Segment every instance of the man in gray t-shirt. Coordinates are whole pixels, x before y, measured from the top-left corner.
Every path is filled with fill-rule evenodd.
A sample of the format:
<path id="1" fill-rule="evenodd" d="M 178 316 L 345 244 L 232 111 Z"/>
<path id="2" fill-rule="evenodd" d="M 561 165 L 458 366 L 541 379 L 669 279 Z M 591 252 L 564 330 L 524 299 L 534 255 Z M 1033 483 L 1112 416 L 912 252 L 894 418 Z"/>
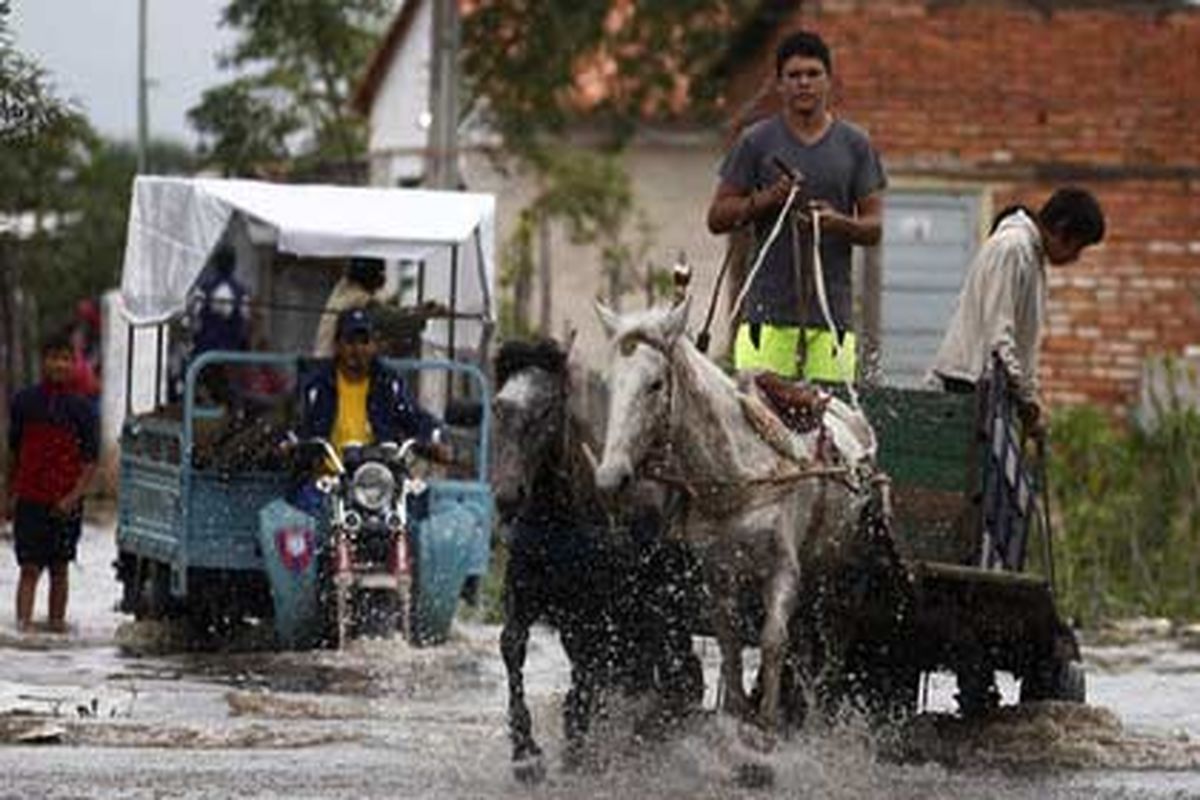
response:
<path id="1" fill-rule="evenodd" d="M 865 132 L 850 123 L 832 118 L 827 106 L 831 84 L 831 58 L 825 44 L 817 35 L 801 31 L 784 39 L 776 53 L 777 87 L 783 106 L 779 113 L 754 125 L 743 134 L 720 166 L 720 183 L 709 210 L 708 223 L 712 233 L 723 233 L 752 222 L 759 247 L 763 246 L 795 180 L 800 183 L 800 241 L 793 243 L 795 227 L 787 223 L 768 253 L 744 301 L 734 349 L 736 369 L 767 369 L 787 377 L 798 376 L 797 353 L 804 354 L 804 378 L 825 381 L 852 379 L 855 373 L 855 342 L 852 332 L 851 245 L 875 245 L 881 237 L 882 190 L 887 186 L 884 169 Z M 836 336 L 830 332 L 812 285 L 810 210 L 819 211 L 822 271 Z M 797 285 L 798 270 L 807 274 L 803 285 Z"/>

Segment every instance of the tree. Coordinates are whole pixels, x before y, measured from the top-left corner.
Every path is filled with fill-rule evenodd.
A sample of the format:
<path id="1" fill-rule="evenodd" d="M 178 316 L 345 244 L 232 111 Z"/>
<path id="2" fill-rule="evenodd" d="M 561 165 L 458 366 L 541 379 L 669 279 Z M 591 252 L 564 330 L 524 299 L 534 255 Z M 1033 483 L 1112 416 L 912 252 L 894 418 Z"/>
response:
<path id="1" fill-rule="evenodd" d="M 30 257 L 38 260 L 38 268 L 28 271 L 25 285 L 37 302 L 39 325 L 43 332 L 57 328 L 70 319 L 77 299 L 98 296 L 119 283 L 127 232 L 128 215 L 133 181 L 137 173 L 137 153 L 135 144 L 92 137 L 73 168 L 59 213 L 62 221 L 56 230 L 31 250 Z M 184 144 L 155 140 L 147 147 L 147 164 L 150 171 L 160 175 L 194 173 L 197 160 L 195 154 Z"/>
<path id="2" fill-rule="evenodd" d="M 222 24 L 240 32 L 232 51 L 221 58 L 221 67 L 241 73 L 233 81 L 205 91 L 200 103 L 189 111 L 189 120 L 202 135 L 205 160 L 230 175 L 312 171 L 334 164 L 347 170 L 360 162 L 365 152 L 365 128 L 362 120 L 352 114 L 348 103 L 352 82 L 368 61 L 393 5 L 389 0 L 230 0 L 222 13 Z"/>
<path id="3" fill-rule="evenodd" d="M 56 96 L 44 70 L 37 63 L 20 52 L 13 43 L 8 18 L 11 9 L 8 2 L 0 2 L 0 139 L 6 147 L 29 140 L 42 132 L 54 129 L 65 121 L 79 118 L 77 111 L 69 104 Z"/>
<path id="4" fill-rule="evenodd" d="M 14 48 L 8 31 L 5 5 L 0 4 L 0 107 L 22 109 L 0 133 L 0 212 L 10 223 L 10 233 L 0 232 L 3 270 L 0 274 L 0 302 L 5 322 L 22 324 L 27 347 L 32 347 L 38 335 L 66 324 L 77 300 L 104 292 L 118 282 L 125 240 L 131 185 L 137 170 L 137 154 L 132 144 L 109 142 L 97 135 L 81 112 L 55 96 L 47 73 Z M 186 146 L 152 141 L 147 160 L 153 170 L 165 174 L 191 171 L 196 161 Z M 14 367 L 9 378 L 26 380 L 28 371 Z M 10 358 L 20 360 L 20 349 L 9 347 Z M 15 340 L 11 329 L 5 342 Z"/>
<path id="5" fill-rule="evenodd" d="M 26 353 L 30 343 L 24 275 L 30 274 L 23 263 L 23 221 L 29 213 L 37 228 L 62 197 L 59 176 L 70 169 L 78 147 L 91 131 L 83 117 L 67 103 L 56 97 L 44 70 L 14 47 L 8 24 L 9 3 L 0 1 L 0 213 L 5 223 L 0 229 L 0 403 L 0 433 L 6 434 L 8 419 L 7 398 L 16 385 L 28 378 Z"/>
<path id="6" fill-rule="evenodd" d="M 471 95 L 487 123 L 503 137 L 504 151 L 534 172 L 539 189 L 505 250 L 504 278 L 514 292 L 505 322 L 518 329 L 529 327 L 526 296 L 534 267 L 538 227 L 564 221 L 573 241 L 598 245 L 611 303 L 638 282 L 632 277 L 647 248 L 648 228 L 637 224 L 641 242 L 630 245 L 624 233 L 637 217 L 629 180 L 617 158 L 631 135 L 643 121 L 709 120 L 719 108 L 718 80 L 711 79 L 725 67 L 731 47 L 743 42 L 764 8 L 781 4 L 745 0 L 672 0 L 668 2 L 637 2 L 633 0 L 581 0 L 571 3 L 537 3 L 537 14 L 522 0 L 477 0 L 464 15 L 462 64 Z M 582 126 L 588 130 L 591 146 L 571 145 L 567 133 Z"/>
<path id="7" fill-rule="evenodd" d="M 486 101 L 491 122 L 514 152 L 538 147 L 547 137 L 561 134 L 569 125 L 585 120 L 593 128 L 604 127 L 611 144 L 619 144 L 643 119 L 710 118 L 719 102 L 718 81 L 704 80 L 725 66 L 727 51 L 766 4 L 758 0 L 680 0 L 641 2 L 634 0 L 581 0 L 571 3 L 539 3 L 535 14 L 524 0 L 477 0 L 463 20 L 463 66 L 473 92 Z"/>

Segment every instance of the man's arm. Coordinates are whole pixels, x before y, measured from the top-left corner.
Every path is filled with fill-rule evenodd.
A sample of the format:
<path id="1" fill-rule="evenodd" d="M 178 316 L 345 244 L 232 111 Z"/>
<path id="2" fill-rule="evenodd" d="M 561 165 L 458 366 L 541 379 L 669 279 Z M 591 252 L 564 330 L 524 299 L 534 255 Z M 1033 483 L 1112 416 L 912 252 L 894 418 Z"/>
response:
<path id="1" fill-rule="evenodd" d="M 986 341 L 991 351 L 998 355 L 1013 385 L 1014 390 L 1023 403 L 1036 402 L 1037 376 L 1030 373 L 1029 365 L 1022 363 L 1017 343 L 1016 322 L 1017 303 L 1030 268 L 1037 269 L 1036 265 L 1029 265 L 1016 247 L 997 248 L 987 257 L 997 263 L 984 266 L 990 279 L 984 288 L 984 306 L 989 311 L 984 318 L 990 321 L 990 329 L 986 333 Z"/>
<path id="2" fill-rule="evenodd" d="M 408 391 L 405 381 L 399 375 L 392 375 L 388 377 L 390 389 L 390 399 L 389 406 L 395 433 L 415 438 L 422 444 L 427 445 L 433 443 L 435 432 L 442 430 L 442 421 L 435 416 L 420 408 Z"/>
<path id="3" fill-rule="evenodd" d="M 718 235 L 728 232 L 751 222 L 777 215 L 787 198 L 792 186 L 792 180 L 782 175 L 772 186 L 758 190 L 745 190 L 723 182 L 719 186 L 710 204 L 706 222 L 711 233 Z"/>
<path id="4" fill-rule="evenodd" d="M 327 409 L 330 399 L 318 376 L 310 379 L 303 389 L 301 395 L 300 419 L 297 427 L 299 439 L 307 439 L 316 437 L 325 438 L 329 437 L 329 430 L 321 430 L 327 424 L 323 420 L 319 425 L 317 416 L 328 417 L 329 413 Z"/>
<path id="5" fill-rule="evenodd" d="M 443 421 L 420 407 L 408 392 L 405 382 L 398 376 L 392 379 L 392 405 L 396 427 L 406 436 L 411 436 L 427 449 L 429 457 L 436 461 L 447 463 L 453 461 L 453 453 L 449 442 L 446 438 Z"/>
<path id="6" fill-rule="evenodd" d="M 18 457 L 16 451 L 12 450 L 9 466 L 6 477 L 5 488 L 6 494 L 5 501 L 0 507 L 0 519 L 6 519 L 10 518 L 15 514 L 16 496 L 14 490 L 14 484 L 18 467 Z"/>
<path id="7" fill-rule="evenodd" d="M 76 513 L 84 495 L 90 485 L 98 466 L 95 461 L 85 463 L 79 478 L 69 492 L 57 501 L 54 506 L 56 511 L 64 515 Z"/>
<path id="8" fill-rule="evenodd" d="M 81 502 L 96 472 L 99 453 L 99 419 L 88 404 L 78 397 L 70 407 L 70 424 L 79 447 L 79 453 L 83 463 L 83 469 L 71 489 L 54 503 L 54 508 L 59 514 L 68 515 L 78 513 Z"/>
<path id="9" fill-rule="evenodd" d="M 855 245 L 872 246 L 879 244 L 882 234 L 882 193 L 877 192 L 861 199 L 857 204 L 856 214 L 851 215 L 841 214 L 826 201 L 816 201 L 811 205 L 820 211 L 822 231 L 838 234 Z"/>

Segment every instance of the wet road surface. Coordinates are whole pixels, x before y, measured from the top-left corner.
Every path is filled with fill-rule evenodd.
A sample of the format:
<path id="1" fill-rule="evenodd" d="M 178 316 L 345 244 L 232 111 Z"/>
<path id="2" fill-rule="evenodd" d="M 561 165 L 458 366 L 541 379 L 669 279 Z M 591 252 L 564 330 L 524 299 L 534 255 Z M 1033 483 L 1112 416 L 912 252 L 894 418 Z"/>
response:
<path id="1" fill-rule="evenodd" d="M 711 714 L 700 714 L 664 742 L 639 741 L 629 734 L 640 708 L 623 701 L 599 726 L 587 769 L 568 773 L 561 768 L 560 712 L 567 685 L 566 663 L 551 632 L 536 631 L 525 672 L 536 735 L 548 753 L 548 781 L 531 790 L 512 779 L 505 723 L 506 689 L 496 626 L 462 623 L 446 646 L 418 651 L 400 642 L 360 642 L 347 652 L 194 654 L 177 652 L 167 627 L 131 623 L 113 610 L 119 591 L 110 566 L 114 551 L 111 526 L 89 526 L 72 576 L 71 635 L 16 634 L 10 617 L 16 567 L 0 573 L 0 797 L 254 797 L 705 798 L 750 797 L 875 798 L 1053 797 L 1082 798 L 1200 797 L 1200 652 L 1162 641 L 1087 650 L 1090 708 L 1009 709 L 980 730 L 937 713 L 952 708 L 953 679 L 936 675 L 929 686 L 929 712 L 908 733 L 910 749 L 938 761 L 896 763 L 879 755 L 886 748 L 857 721 L 783 742 L 767 759 L 776 776 L 771 790 L 745 790 L 731 779 L 738 765 L 759 757 L 745 746 L 736 724 Z M 704 654 L 711 673 L 717 654 L 709 643 Z M 1015 685 L 1003 685 L 1006 696 L 1015 697 Z M 44 586 L 37 607 L 44 614 Z"/>

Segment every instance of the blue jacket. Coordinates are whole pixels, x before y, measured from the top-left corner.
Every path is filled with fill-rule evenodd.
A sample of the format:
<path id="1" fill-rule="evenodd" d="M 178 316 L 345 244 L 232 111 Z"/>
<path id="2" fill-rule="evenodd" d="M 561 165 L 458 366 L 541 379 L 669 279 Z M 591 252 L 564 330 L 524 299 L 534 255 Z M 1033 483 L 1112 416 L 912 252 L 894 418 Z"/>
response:
<path id="1" fill-rule="evenodd" d="M 367 415 L 376 442 L 394 441 L 401 442 L 408 438 L 416 438 L 423 444 L 429 444 L 434 432 L 442 426 L 440 420 L 419 408 L 409 393 L 402 377 L 377 359 L 371 362 L 367 400 Z M 302 393 L 300 435 L 304 437 L 318 437 L 329 439 L 337 413 L 336 379 L 333 362 L 327 362 L 306 382 Z"/>

